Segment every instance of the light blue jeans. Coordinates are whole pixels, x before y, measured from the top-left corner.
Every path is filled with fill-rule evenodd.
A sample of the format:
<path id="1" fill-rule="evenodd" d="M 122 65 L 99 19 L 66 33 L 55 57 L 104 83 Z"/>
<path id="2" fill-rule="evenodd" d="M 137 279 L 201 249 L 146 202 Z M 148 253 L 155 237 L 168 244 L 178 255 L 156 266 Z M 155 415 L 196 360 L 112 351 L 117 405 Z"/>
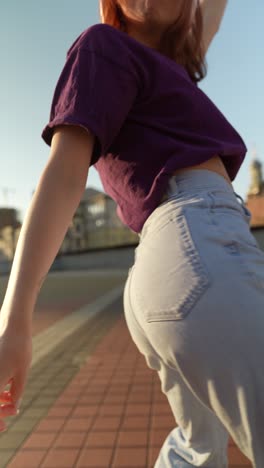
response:
<path id="1" fill-rule="evenodd" d="M 147 365 L 158 372 L 162 392 L 166 395 L 177 425 L 164 441 L 154 468 L 184 468 L 196 466 L 211 468 L 224 468 L 228 466 L 227 453 L 229 435 L 255 468 L 264 468 L 264 254 L 250 230 L 251 214 L 243 200 L 223 177 L 211 171 L 194 169 L 172 177 L 169 182 L 166 198 L 151 214 L 146 221 L 140 234 L 140 241 L 135 251 L 135 261 L 128 274 L 123 297 L 125 319 L 132 338 L 138 349 L 145 357 Z"/>

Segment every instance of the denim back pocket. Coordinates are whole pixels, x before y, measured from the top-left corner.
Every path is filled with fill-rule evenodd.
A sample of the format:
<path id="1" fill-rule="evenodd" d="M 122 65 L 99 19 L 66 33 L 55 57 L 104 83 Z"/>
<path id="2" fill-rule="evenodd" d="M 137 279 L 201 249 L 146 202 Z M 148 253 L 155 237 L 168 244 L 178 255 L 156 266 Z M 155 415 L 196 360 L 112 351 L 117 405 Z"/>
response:
<path id="1" fill-rule="evenodd" d="M 174 320 L 180 320 L 186 317 L 193 309 L 198 301 L 208 288 L 211 282 L 210 275 L 193 240 L 191 232 L 191 226 L 195 227 L 195 222 L 192 218 L 192 213 L 196 213 L 196 221 L 202 214 L 203 209 L 182 208 L 176 215 L 170 214 L 170 218 L 161 226 L 159 226 L 157 232 L 153 228 L 150 236 L 146 235 L 138 250 L 137 261 L 133 270 L 132 285 L 133 296 L 138 312 L 148 322 Z"/>

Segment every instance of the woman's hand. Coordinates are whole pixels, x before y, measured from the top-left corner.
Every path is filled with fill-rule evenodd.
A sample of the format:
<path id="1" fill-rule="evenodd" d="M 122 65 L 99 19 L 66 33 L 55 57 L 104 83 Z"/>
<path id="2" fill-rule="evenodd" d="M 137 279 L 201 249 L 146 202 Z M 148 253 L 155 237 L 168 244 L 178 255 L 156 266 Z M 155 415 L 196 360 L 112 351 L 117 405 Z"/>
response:
<path id="1" fill-rule="evenodd" d="M 13 415 L 14 417 L 17 413 L 25 386 L 32 359 L 32 335 L 30 327 L 19 325 L 15 326 L 13 324 L 8 327 L 4 326 L 4 320 L 1 321 L 1 313 L 0 316 L 0 403 L 2 403 L 0 407 L 0 433 L 6 429 L 6 425 L 3 418 Z M 10 384 L 10 389 L 5 391 L 5 387 Z"/>

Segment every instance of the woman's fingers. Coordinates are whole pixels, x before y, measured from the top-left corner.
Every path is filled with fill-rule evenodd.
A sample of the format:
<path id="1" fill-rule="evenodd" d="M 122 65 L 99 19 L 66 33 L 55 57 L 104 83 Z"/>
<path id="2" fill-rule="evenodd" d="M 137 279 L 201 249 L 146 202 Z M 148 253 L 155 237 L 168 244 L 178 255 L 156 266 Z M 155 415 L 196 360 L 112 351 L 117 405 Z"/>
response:
<path id="1" fill-rule="evenodd" d="M 24 371 L 23 372 L 19 372 L 13 377 L 12 382 L 10 387 L 11 401 L 18 410 L 22 399 L 22 395 L 24 390 L 25 385 L 25 381 L 26 375 Z"/>
<path id="2" fill-rule="evenodd" d="M 15 408 L 15 406 L 11 404 L 6 404 L 4 405 L 0 405 L 0 418 L 6 417 L 11 415 L 15 415 L 19 414 L 19 410 Z"/>
<path id="3" fill-rule="evenodd" d="M 11 401 L 12 399 L 10 391 L 6 390 L 0 393 L 0 404 L 1 402 L 3 403 Z"/>

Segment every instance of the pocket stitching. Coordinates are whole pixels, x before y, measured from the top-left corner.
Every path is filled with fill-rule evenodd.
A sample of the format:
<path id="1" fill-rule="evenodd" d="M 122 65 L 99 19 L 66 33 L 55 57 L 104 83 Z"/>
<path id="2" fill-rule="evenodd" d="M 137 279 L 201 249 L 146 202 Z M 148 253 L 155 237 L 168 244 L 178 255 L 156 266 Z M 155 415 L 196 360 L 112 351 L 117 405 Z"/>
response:
<path id="1" fill-rule="evenodd" d="M 187 316 L 191 311 L 193 306 L 200 298 L 205 290 L 208 288 L 211 283 L 210 275 L 199 254 L 195 247 L 194 242 L 188 232 L 189 230 L 188 222 L 185 209 L 182 214 L 170 220 L 176 222 L 180 231 L 179 235 L 181 236 L 184 245 L 188 254 L 187 260 L 193 271 L 196 275 L 196 283 L 192 288 L 192 290 L 186 289 L 182 298 L 178 301 L 177 305 L 170 308 L 162 309 L 157 309 L 154 311 L 149 310 L 143 306 L 143 313 L 147 322 L 170 320 L 178 320 Z M 135 290 L 135 295 L 140 304 L 140 300 L 144 302 L 140 296 L 139 292 Z M 178 310 L 174 310 L 176 306 Z"/>

